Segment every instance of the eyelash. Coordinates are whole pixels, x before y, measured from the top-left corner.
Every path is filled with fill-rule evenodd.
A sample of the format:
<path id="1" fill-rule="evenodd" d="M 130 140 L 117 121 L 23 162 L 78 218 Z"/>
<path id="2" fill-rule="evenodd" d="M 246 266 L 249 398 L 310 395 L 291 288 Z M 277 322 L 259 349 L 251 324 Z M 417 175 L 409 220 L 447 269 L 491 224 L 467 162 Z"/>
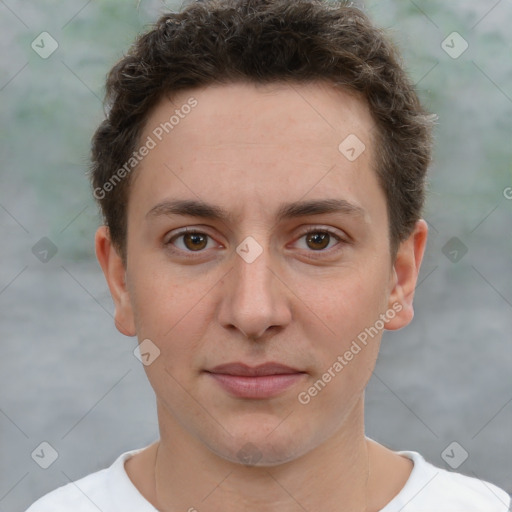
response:
<path id="1" fill-rule="evenodd" d="M 320 254 L 320 257 L 326 254 L 330 254 L 333 250 L 336 251 L 335 246 L 342 244 L 347 244 L 350 242 L 336 233 L 334 230 L 327 228 L 311 227 L 300 235 L 296 240 L 300 240 L 310 234 L 325 233 L 336 240 L 337 244 L 333 247 L 329 249 L 312 250 L 306 251 L 313 254 L 309 257 L 315 258 L 319 256 L 313 256 L 314 252 Z M 173 253 L 177 253 L 181 254 L 186 253 L 186 258 L 194 258 L 204 253 L 206 249 L 194 251 L 178 249 L 172 244 L 175 240 L 187 234 L 196 234 L 205 235 L 211 239 L 214 238 L 207 233 L 196 229 L 186 228 L 174 234 L 169 240 L 164 242 L 164 246 L 170 249 Z"/>

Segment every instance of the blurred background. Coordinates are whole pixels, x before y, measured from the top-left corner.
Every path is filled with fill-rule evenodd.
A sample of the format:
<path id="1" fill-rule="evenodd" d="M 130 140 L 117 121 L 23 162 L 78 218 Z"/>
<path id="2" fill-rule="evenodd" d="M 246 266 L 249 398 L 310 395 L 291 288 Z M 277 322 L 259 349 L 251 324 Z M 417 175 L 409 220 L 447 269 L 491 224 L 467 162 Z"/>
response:
<path id="1" fill-rule="evenodd" d="M 158 438 L 154 396 L 135 353 L 136 339 L 123 337 L 114 327 L 112 300 L 94 253 L 94 232 L 100 221 L 86 175 L 91 134 L 103 117 L 104 76 L 139 32 L 144 31 L 166 9 L 179 10 L 179 2 L 148 0 L 83 0 L 24 2 L 20 0 L 0 0 L 0 237 L 0 511 L 20 512 L 44 493 L 109 465 L 123 451 L 145 446 Z M 417 450 L 435 465 L 486 480 L 512 492 L 512 173 L 511 145 L 512 123 L 512 3 L 493 0 L 428 1 L 370 0 L 362 4 L 377 24 L 387 29 L 401 49 L 408 70 L 427 109 L 439 115 L 425 218 L 430 225 L 429 242 L 416 293 L 416 315 L 411 325 L 400 331 L 384 333 L 381 355 L 366 394 L 366 435 L 395 450 Z M 35 455 L 42 449 L 58 458 L 45 470 Z"/>

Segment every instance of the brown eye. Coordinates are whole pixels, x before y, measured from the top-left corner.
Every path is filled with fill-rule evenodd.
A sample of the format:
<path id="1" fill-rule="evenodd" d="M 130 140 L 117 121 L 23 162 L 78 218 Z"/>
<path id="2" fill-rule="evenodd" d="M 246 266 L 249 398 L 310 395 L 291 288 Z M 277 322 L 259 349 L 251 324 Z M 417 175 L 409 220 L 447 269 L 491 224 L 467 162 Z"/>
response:
<path id="1" fill-rule="evenodd" d="M 329 244 L 331 235 L 329 233 L 320 231 L 318 232 L 314 232 L 306 234 L 306 242 L 308 245 L 308 247 L 314 250 L 321 250 L 326 248 Z"/>
<path id="2" fill-rule="evenodd" d="M 322 227 L 312 227 L 303 233 L 297 241 L 297 247 L 309 253 L 312 258 L 316 252 L 318 257 L 325 255 L 332 255 L 343 249 L 344 245 L 348 243 L 347 239 L 342 235 L 332 229 L 325 229 Z"/>
<path id="3" fill-rule="evenodd" d="M 200 233 L 186 233 L 180 236 L 184 237 L 183 238 L 183 242 L 186 248 L 193 251 L 201 250 L 205 248 L 207 243 L 208 236 L 204 234 Z"/>
<path id="4" fill-rule="evenodd" d="M 210 249 L 212 247 L 213 239 L 207 234 L 203 232 L 187 230 L 177 233 L 163 244 L 172 250 L 176 250 L 185 253 L 197 253 L 202 252 L 206 249 Z"/>

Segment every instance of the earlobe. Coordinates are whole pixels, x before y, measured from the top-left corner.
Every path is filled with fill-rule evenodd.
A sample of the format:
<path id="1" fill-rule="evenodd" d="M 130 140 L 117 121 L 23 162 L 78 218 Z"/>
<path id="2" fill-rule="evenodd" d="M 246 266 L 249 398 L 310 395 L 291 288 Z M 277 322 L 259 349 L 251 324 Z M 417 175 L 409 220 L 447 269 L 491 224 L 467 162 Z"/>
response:
<path id="1" fill-rule="evenodd" d="M 397 253 L 393 267 L 392 289 L 388 301 L 388 307 L 396 312 L 396 315 L 386 323 L 386 330 L 397 330 L 409 324 L 413 318 L 414 314 L 413 304 L 414 294 L 417 283 L 418 276 L 425 250 L 428 231 L 428 226 L 425 220 L 421 219 L 416 222 L 415 227 L 409 238 L 401 243 Z"/>
<path id="2" fill-rule="evenodd" d="M 115 307 L 115 312 L 114 319 L 116 327 L 121 333 L 127 336 L 135 336 L 136 332 L 133 311 L 126 283 L 126 270 L 122 260 L 111 241 L 109 231 L 107 226 L 101 226 L 96 230 L 95 241 L 96 256 L 105 276 Z"/>

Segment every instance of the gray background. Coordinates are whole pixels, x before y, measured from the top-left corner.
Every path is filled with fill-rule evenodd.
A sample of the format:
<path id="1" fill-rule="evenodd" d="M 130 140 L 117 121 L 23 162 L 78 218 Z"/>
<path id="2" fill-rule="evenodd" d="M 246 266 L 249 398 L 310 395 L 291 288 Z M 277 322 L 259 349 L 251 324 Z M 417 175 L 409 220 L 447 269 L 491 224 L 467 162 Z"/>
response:
<path id="1" fill-rule="evenodd" d="M 154 398 L 139 361 L 132 355 L 137 340 L 120 335 L 114 327 L 112 301 L 93 252 L 93 235 L 99 219 L 85 174 L 91 134 L 102 118 L 103 83 L 106 72 L 133 40 L 164 8 L 159 1 L 42 1 L 0 0 L 0 146 L 0 227 L 1 231 L 0 300 L 0 511 L 23 511 L 33 500 L 54 488 L 111 464 L 122 451 L 147 445 L 158 437 Z M 429 243 L 416 294 L 416 317 L 405 330 L 384 334 L 381 356 L 367 391 L 366 434 L 393 449 L 419 451 L 434 464 L 449 469 L 441 453 L 454 440 L 470 455 L 456 470 L 494 483 L 512 493 L 512 350 L 511 346 L 512 308 L 512 203 L 503 192 L 512 185 L 511 165 L 512 83 L 511 41 L 512 7 L 509 1 L 365 1 L 366 8 L 379 26 L 387 27 L 402 50 L 409 71 L 428 109 L 438 114 L 437 142 L 425 217 L 430 225 Z M 58 459 L 46 471 L 35 463 L 30 454 L 44 440 L 58 451 Z M 48 31 L 60 46 L 48 59 L 42 59 L 30 46 L 42 31 Z M 468 49 L 456 59 L 448 55 L 440 44 L 455 30 L 468 42 Z M 31 248 L 43 237 L 48 237 L 59 250 L 46 264 L 35 257 Z M 180 4 L 168 2 L 175 11 Z"/>

